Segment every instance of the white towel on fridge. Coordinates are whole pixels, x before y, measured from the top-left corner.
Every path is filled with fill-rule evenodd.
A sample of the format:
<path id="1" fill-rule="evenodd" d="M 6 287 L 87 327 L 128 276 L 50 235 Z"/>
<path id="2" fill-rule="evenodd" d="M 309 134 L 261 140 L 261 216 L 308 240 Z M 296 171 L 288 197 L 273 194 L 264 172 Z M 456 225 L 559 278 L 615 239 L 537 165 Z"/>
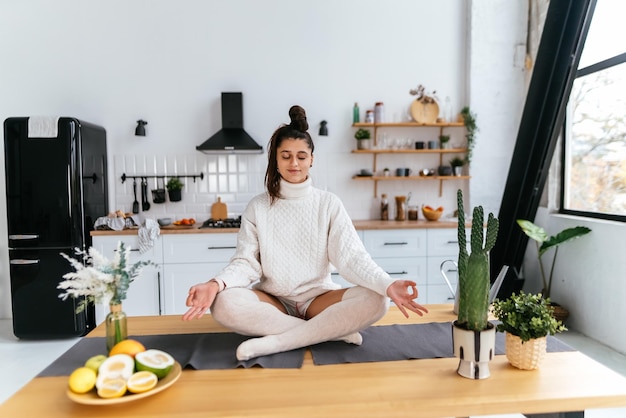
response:
<path id="1" fill-rule="evenodd" d="M 59 117 L 41 116 L 28 117 L 28 138 L 56 138 L 58 135 L 58 121 Z"/>

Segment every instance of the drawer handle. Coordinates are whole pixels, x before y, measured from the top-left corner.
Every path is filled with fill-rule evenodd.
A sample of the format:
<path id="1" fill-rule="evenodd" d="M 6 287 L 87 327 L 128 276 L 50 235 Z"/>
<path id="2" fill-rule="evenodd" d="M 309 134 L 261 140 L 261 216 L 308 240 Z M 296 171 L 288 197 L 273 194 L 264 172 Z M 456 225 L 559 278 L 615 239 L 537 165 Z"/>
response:
<path id="1" fill-rule="evenodd" d="M 387 272 L 387 274 L 392 275 L 405 275 L 409 273 L 406 271 L 401 271 L 399 272 Z"/>
<path id="2" fill-rule="evenodd" d="M 222 249 L 236 249 L 236 246 L 214 246 L 216 247 L 210 246 L 212 247 L 208 247 L 209 250 Z"/>
<path id="3" fill-rule="evenodd" d="M 408 245 L 408 242 L 393 242 L 389 243 L 385 242 L 384 244 L 385 246 L 390 245 Z"/>
<path id="4" fill-rule="evenodd" d="M 458 244 L 458 240 L 454 240 L 453 242 L 453 240 L 449 240 L 448 242 L 447 240 L 447 244 Z"/>

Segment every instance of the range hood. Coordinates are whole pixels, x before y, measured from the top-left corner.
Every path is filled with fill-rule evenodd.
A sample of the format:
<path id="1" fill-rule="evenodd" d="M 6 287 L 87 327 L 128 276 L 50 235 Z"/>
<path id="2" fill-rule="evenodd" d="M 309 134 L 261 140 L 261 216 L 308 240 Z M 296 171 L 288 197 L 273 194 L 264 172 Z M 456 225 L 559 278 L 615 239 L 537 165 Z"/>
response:
<path id="1" fill-rule="evenodd" d="M 206 154 L 263 153 L 263 148 L 258 144 L 254 140 L 243 128 L 242 93 L 238 92 L 232 93 L 227 93 L 223 92 L 221 96 L 222 124 L 222 129 L 216 133 L 199 146 L 196 146 L 196 149 Z"/>

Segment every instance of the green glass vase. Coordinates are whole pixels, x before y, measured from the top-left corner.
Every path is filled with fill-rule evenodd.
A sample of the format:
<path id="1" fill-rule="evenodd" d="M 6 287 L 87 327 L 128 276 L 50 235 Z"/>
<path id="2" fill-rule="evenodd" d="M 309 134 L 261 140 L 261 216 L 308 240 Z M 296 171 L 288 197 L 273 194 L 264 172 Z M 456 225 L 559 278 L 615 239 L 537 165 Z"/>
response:
<path id="1" fill-rule="evenodd" d="M 105 318 L 106 334 L 106 344 L 107 354 L 112 348 L 112 347 L 121 341 L 127 339 L 127 316 L 122 310 L 122 304 L 116 304 L 114 305 L 110 305 L 110 311 Z"/>

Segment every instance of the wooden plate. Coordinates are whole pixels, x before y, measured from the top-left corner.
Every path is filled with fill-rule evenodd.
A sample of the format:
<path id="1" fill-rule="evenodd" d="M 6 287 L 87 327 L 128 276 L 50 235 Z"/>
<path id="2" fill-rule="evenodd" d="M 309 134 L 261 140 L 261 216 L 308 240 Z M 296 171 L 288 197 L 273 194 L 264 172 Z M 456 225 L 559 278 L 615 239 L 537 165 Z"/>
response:
<path id="1" fill-rule="evenodd" d="M 177 361 L 168 375 L 157 382 L 156 387 L 149 391 L 137 394 L 127 392 L 123 397 L 107 399 L 98 397 L 95 389 L 85 394 L 77 394 L 67 389 L 67 396 L 73 401 L 81 404 L 96 405 L 105 405 L 129 402 L 148 397 L 160 392 L 168 388 L 178 380 L 182 373 L 182 367 Z"/>
<path id="2" fill-rule="evenodd" d="M 439 115 L 439 107 L 436 102 L 430 103 L 423 103 L 420 101 L 414 100 L 411 105 L 411 114 L 416 122 L 426 124 L 435 123 Z"/>

